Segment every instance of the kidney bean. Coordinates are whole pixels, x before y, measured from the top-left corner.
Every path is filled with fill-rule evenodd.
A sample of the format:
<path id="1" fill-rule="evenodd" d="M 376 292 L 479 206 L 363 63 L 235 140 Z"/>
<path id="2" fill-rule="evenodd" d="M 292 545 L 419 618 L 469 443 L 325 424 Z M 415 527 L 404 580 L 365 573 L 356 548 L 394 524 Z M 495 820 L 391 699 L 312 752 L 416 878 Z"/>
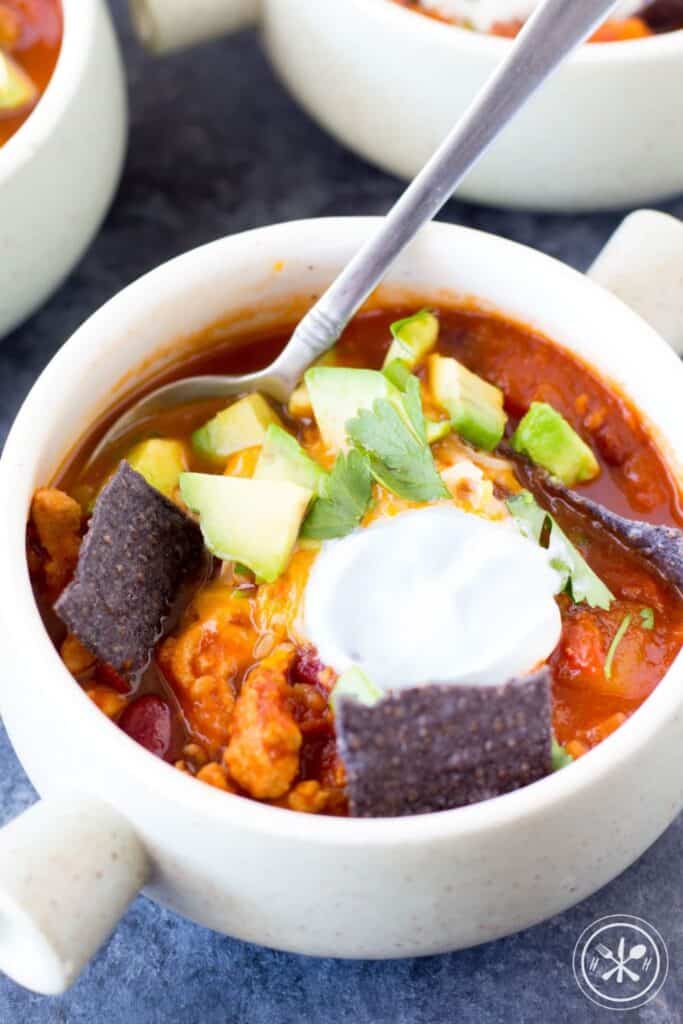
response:
<path id="1" fill-rule="evenodd" d="M 119 726 L 124 732 L 150 752 L 163 759 L 167 758 L 171 746 L 172 726 L 172 712 L 167 702 L 157 695 L 147 694 L 136 699 L 125 709 L 118 721 Z"/>
<path id="2" fill-rule="evenodd" d="M 311 647 L 301 647 L 298 650 L 290 671 L 292 681 L 302 682 L 311 685 L 317 685 L 319 681 L 319 675 L 323 671 L 324 667 L 317 655 L 315 648 Z"/>

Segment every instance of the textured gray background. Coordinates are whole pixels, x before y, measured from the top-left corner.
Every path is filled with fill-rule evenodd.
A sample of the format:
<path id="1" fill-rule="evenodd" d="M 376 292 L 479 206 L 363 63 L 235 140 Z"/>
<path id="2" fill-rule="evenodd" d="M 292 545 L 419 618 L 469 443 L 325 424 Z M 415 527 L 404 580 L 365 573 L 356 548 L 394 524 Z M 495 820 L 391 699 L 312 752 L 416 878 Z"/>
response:
<path id="1" fill-rule="evenodd" d="M 112 939 L 72 990 L 60 1000 L 33 996 L 0 976 L 0 1024 L 197 1024 L 283 1024 L 297 1021 L 364 1024 L 545 1024 L 548 1020 L 613 1021 L 615 1016 L 588 1003 L 575 987 L 570 965 L 573 945 L 586 924 L 607 913 L 631 913 L 654 922 L 667 940 L 671 958 L 670 977 L 656 1001 L 627 1017 L 651 1024 L 673 1024 L 683 1019 L 683 899 L 680 864 L 683 818 L 679 820 L 636 865 L 593 898 L 560 917 L 520 935 L 465 952 L 440 957 L 378 963 L 307 959 L 246 945 L 196 927 L 140 898 L 134 903 Z M 0 345 L 0 440 L 37 373 L 82 320 L 122 287 L 166 258 L 222 235 L 273 222 L 309 216 L 382 213 L 398 194 L 400 184 L 347 154 L 304 116 L 276 84 L 254 36 L 248 34 L 158 63 L 144 56 L 130 40 L 121 0 L 112 1 L 126 52 L 132 110 L 130 151 L 121 189 L 101 234 L 63 288 L 39 314 Z M 442 218 L 499 233 L 531 245 L 584 269 L 619 221 L 619 215 L 569 218 L 505 213 L 451 203 Z M 0 820 L 7 821 L 33 801 L 34 793 L 0 730 Z M 683 217 L 683 199 L 667 207 Z"/>

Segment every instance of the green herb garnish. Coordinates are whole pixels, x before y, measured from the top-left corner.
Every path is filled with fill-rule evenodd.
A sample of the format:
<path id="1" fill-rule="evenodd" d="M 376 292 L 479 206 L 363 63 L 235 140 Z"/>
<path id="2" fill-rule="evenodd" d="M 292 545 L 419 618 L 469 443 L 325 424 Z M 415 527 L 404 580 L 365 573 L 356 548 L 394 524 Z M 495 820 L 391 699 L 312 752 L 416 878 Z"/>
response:
<path id="1" fill-rule="evenodd" d="M 396 403 L 382 398 L 376 399 L 370 409 L 361 409 L 357 415 L 345 425 L 349 439 L 369 460 L 371 471 L 376 480 L 392 492 L 405 499 L 425 502 L 450 496 L 437 470 L 427 440 L 419 381 L 400 360 L 395 360 L 384 370 L 385 376 L 401 395 L 401 409 L 396 409 Z"/>
<path id="2" fill-rule="evenodd" d="M 426 428 L 422 405 L 419 380 L 416 376 L 412 374 L 401 360 L 395 360 L 387 366 L 383 372 L 389 381 L 401 392 L 402 404 L 406 417 L 417 438 L 423 442 L 427 442 Z"/>
<path id="3" fill-rule="evenodd" d="M 361 410 L 358 415 L 347 424 L 347 432 L 354 445 L 368 457 L 372 473 L 376 480 L 393 493 L 405 499 L 422 502 L 449 497 L 449 493 L 437 471 L 431 451 L 426 441 L 416 437 L 390 402 L 384 399 L 376 399 L 371 410 Z"/>
<path id="4" fill-rule="evenodd" d="M 630 625 L 632 618 L 631 614 L 627 614 L 622 621 L 613 638 L 606 657 L 604 665 L 604 676 L 609 680 L 612 676 L 612 667 L 615 654 L 617 649 Z"/>
<path id="5" fill-rule="evenodd" d="M 552 770 L 556 771 L 561 769 L 572 763 L 574 759 L 567 751 L 553 736 L 552 741 L 551 760 L 552 758 Z"/>
<path id="6" fill-rule="evenodd" d="M 350 697 L 368 706 L 372 706 L 383 697 L 383 693 L 367 676 L 360 668 L 354 666 L 341 675 L 331 692 L 329 701 L 333 711 L 337 712 L 337 702 L 340 697 Z"/>
<path id="7" fill-rule="evenodd" d="M 608 610 L 615 597 L 589 566 L 550 513 L 540 507 L 531 492 L 523 491 L 508 500 L 506 504 L 523 536 L 536 542 L 549 551 L 552 566 L 559 573 L 562 582 L 559 591 L 566 591 L 575 603 L 586 602 L 590 607 Z"/>
<path id="8" fill-rule="evenodd" d="M 641 627 L 646 630 L 653 630 L 655 622 L 654 613 L 653 609 L 649 607 L 643 607 L 640 611 Z"/>
<path id="9" fill-rule="evenodd" d="M 359 523 L 366 511 L 371 497 L 372 480 L 368 459 L 358 451 L 352 450 L 347 455 L 339 454 L 329 475 L 323 482 L 321 495 L 313 504 L 302 526 L 300 537 L 308 539 L 323 540 L 341 537 L 351 532 Z"/>

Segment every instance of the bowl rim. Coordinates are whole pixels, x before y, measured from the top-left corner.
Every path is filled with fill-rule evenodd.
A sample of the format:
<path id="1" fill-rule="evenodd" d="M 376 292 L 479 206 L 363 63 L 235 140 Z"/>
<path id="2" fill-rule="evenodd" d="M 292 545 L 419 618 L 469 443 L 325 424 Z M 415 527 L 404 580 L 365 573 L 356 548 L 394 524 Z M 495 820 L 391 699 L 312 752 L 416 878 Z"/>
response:
<path id="1" fill-rule="evenodd" d="M 0 149 L 0 187 L 9 178 L 19 171 L 39 153 L 45 142 L 57 128 L 78 89 L 90 55 L 91 41 L 94 35 L 100 0 L 84 3 L 80 0 L 60 0 L 63 20 L 62 42 L 54 70 L 45 90 L 26 120 Z"/>
<path id="2" fill-rule="evenodd" d="M 373 14 L 379 22 L 397 30 L 406 30 L 413 33 L 420 32 L 427 42 L 431 39 L 435 44 L 452 46 L 455 50 L 464 49 L 477 52 L 497 62 L 503 60 L 513 41 L 505 37 L 495 36 L 489 33 L 470 30 L 423 15 L 390 0 L 351 0 L 357 8 Z M 679 54 L 683 59 L 683 29 L 643 38 L 625 41 L 596 43 L 581 46 L 568 58 L 567 63 L 592 66 L 605 64 L 614 65 L 649 63 L 671 54 Z"/>
<path id="3" fill-rule="evenodd" d="M 0 596 L 0 618 L 9 634 L 12 619 L 20 623 L 15 636 L 35 634 L 18 657 L 10 650 L 12 668 L 25 667 L 36 680 L 49 674 L 51 691 L 67 719 L 97 736 L 98 750 L 111 766 L 125 765 L 125 775 L 144 779 L 144 789 L 195 816 L 279 838 L 327 846 L 418 844 L 499 829 L 523 819 L 531 819 L 582 793 L 636 754 L 683 705 L 683 651 L 639 710 L 590 753 L 567 768 L 517 791 L 469 806 L 402 818 L 337 818 L 297 813 L 204 786 L 147 752 L 108 720 L 78 687 L 50 641 L 33 598 L 24 550 L 26 507 L 23 501 L 2 502 L 0 517 L 8 520 L 0 530 L 0 564 L 6 566 Z M 215 265 L 217 258 L 230 258 L 230 245 L 248 245 L 255 250 L 271 236 L 286 245 L 288 233 L 303 229 L 325 238 L 335 230 L 343 240 L 345 231 L 369 231 L 379 217 L 339 217 L 287 222 L 228 236 L 186 252 L 162 264 L 120 291 L 83 323 L 55 355 L 31 389 L 11 429 L 0 462 L 0 493 L 12 494 L 12 476 L 32 475 L 32 461 L 24 455 L 36 415 L 56 383 L 72 377 L 79 358 L 92 357 L 102 325 L 119 320 L 121 336 L 156 288 L 158 298 Z M 432 234 L 475 238 L 514 260 L 516 252 L 546 267 L 561 287 L 562 279 L 593 294 L 597 314 L 627 316 L 642 337 L 642 346 L 659 346 L 660 355 L 683 380 L 683 366 L 659 335 L 618 299 L 560 261 L 521 244 L 461 225 L 433 223 L 424 230 Z"/>

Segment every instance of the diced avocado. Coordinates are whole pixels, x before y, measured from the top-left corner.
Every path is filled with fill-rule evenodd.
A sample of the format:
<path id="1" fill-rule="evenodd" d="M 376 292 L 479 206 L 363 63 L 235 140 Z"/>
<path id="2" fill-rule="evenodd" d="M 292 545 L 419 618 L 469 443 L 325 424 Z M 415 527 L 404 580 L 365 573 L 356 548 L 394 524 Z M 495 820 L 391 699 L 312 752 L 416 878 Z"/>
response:
<path id="1" fill-rule="evenodd" d="M 340 676 L 330 694 L 329 700 L 333 710 L 337 711 L 337 703 L 340 697 L 350 697 L 367 706 L 372 706 L 383 697 L 383 691 L 376 686 L 359 667 L 354 666 Z"/>
<path id="2" fill-rule="evenodd" d="M 288 481 L 257 480 L 197 473 L 183 473 L 180 478 L 180 491 L 185 504 L 200 516 L 200 523 L 206 546 L 217 557 L 226 561 L 237 561 L 251 569 L 259 578 L 271 583 L 286 569 L 313 492 Z"/>
<path id="3" fill-rule="evenodd" d="M 0 112 L 7 114 L 24 109 L 36 101 L 39 93 L 37 87 L 25 71 L 9 56 L 0 50 Z"/>
<path id="4" fill-rule="evenodd" d="M 430 444 L 436 443 L 448 435 L 453 429 L 450 420 L 443 420 L 437 421 L 426 418 L 425 426 L 427 441 Z"/>
<path id="5" fill-rule="evenodd" d="M 255 393 L 238 400 L 215 416 L 192 435 L 192 443 L 196 452 L 210 461 L 221 463 L 234 452 L 247 448 L 261 445 L 267 428 L 272 423 L 281 424 L 277 414 L 260 394 Z"/>
<path id="6" fill-rule="evenodd" d="M 400 360 L 411 369 L 433 349 L 438 339 L 439 331 L 439 323 L 434 314 L 427 310 L 422 310 L 412 316 L 393 323 L 390 327 L 393 339 L 384 361 L 383 370 L 394 360 Z"/>
<path id="7" fill-rule="evenodd" d="M 254 479 L 273 480 L 286 480 L 320 494 L 328 474 L 321 466 L 308 456 L 296 439 L 280 426 L 271 423 L 266 433 L 254 474 Z"/>
<path id="8" fill-rule="evenodd" d="M 288 405 L 288 411 L 290 415 L 295 418 L 313 418 L 313 409 L 306 384 L 303 381 L 291 394 Z M 313 362 L 310 368 L 321 366 L 335 366 L 337 357 L 336 346 L 334 346 Z"/>
<path id="9" fill-rule="evenodd" d="M 546 403 L 533 402 L 518 426 L 512 438 L 512 445 L 515 450 L 526 455 L 535 463 L 541 466 L 567 486 L 592 479 L 599 474 L 599 465 L 592 451 L 559 412 Z"/>
<path id="10" fill-rule="evenodd" d="M 400 394 L 383 373 L 371 370 L 340 367 L 313 367 L 307 371 L 304 378 L 310 397 L 316 421 L 324 443 L 333 451 L 345 450 L 347 446 L 346 424 L 362 409 L 371 408 L 377 398 L 393 398 L 400 406 Z"/>
<path id="11" fill-rule="evenodd" d="M 129 465 L 144 477 L 149 484 L 171 499 L 177 487 L 180 474 L 188 468 L 185 446 L 182 442 L 170 439 L 152 438 L 138 443 L 126 456 Z"/>
<path id="12" fill-rule="evenodd" d="M 507 417 L 503 408 L 503 392 L 470 371 L 453 358 L 431 355 L 428 361 L 429 384 L 434 400 L 450 414 L 452 426 L 458 434 L 475 446 L 489 451 L 494 449 L 502 438 Z"/>

